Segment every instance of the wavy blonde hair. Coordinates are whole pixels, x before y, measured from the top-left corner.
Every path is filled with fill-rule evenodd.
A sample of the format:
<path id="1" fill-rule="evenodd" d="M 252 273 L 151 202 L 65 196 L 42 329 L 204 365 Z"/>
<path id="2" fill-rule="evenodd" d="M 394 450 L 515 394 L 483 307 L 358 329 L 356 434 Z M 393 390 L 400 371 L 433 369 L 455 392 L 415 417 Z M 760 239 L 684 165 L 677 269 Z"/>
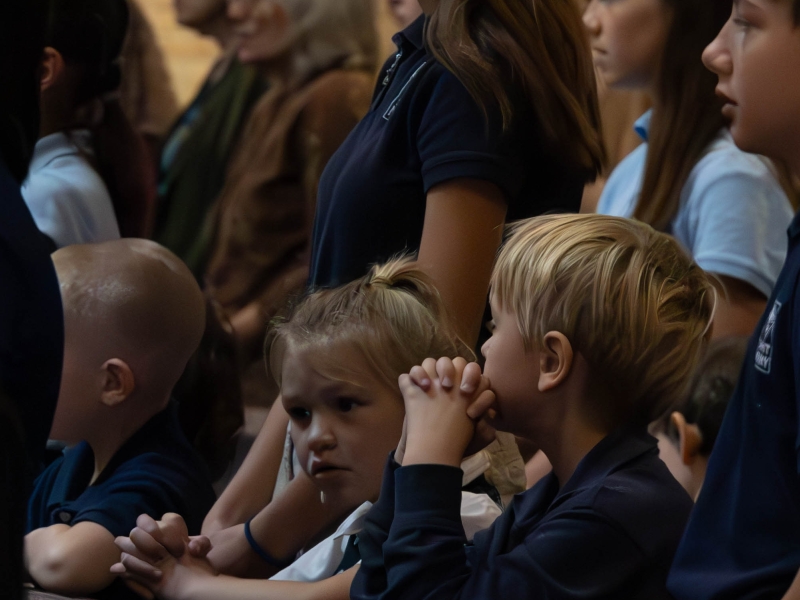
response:
<path id="1" fill-rule="evenodd" d="M 281 4 L 288 11 L 293 23 L 293 37 L 290 45 L 294 56 L 293 72 L 296 79 L 304 80 L 320 72 L 336 66 L 346 69 L 373 71 L 377 70 L 378 54 L 378 43 L 374 5 L 373 0 L 271 0 Z"/>
<path id="2" fill-rule="evenodd" d="M 357 349 L 363 356 L 372 373 L 391 388 L 397 388 L 397 378 L 428 357 L 464 357 L 471 361 L 475 354 L 457 335 L 439 294 L 429 277 L 417 268 L 410 258 L 401 258 L 373 267 L 367 276 L 338 288 L 315 291 L 299 303 L 288 319 L 276 322 L 267 338 L 269 370 L 280 386 L 281 367 L 286 347 L 301 350 L 311 347 L 327 351 L 320 354 L 336 362 L 336 350 L 343 344 Z"/>
<path id="3" fill-rule="evenodd" d="M 664 409 L 682 397 L 703 350 L 712 314 L 712 287 L 708 275 L 689 258 L 675 240 L 645 224 L 631 220 L 599 215 L 550 215 L 526 220 L 511 226 L 511 236 L 500 254 L 492 278 L 492 294 L 497 303 L 516 317 L 526 348 L 540 347 L 546 332 L 555 330 L 564 334 L 590 365 L 594 376 L 606 383 L 615 406 L 591 407 L 611 427 L 627 421 L 646 424 L 662 413 Z"/>

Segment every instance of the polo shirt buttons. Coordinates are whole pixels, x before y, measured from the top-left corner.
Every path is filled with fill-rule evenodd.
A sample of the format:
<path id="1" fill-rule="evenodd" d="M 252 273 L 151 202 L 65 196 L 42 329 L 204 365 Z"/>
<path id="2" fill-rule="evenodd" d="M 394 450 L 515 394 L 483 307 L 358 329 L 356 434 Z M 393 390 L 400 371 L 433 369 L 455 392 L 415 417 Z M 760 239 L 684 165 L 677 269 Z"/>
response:
<path id="1" fill-rule="evenodd" d="M 64 523 L 69 523 L 71 520 L 72 516 L 69 512 L 63 511 L 61 511 L 58 515 L 59 519 Z"/>

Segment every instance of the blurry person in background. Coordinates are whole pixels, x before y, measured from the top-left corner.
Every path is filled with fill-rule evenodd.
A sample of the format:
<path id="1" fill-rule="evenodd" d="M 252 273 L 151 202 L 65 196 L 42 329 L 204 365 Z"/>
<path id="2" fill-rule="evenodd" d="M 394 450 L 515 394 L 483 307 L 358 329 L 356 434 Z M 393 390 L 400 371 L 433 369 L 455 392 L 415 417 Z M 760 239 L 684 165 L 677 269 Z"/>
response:
<path id="1" fill-rule="evenodd" d="M 40 469 L 59 391 L 63 354 L 63 317 L 59 287 L 47 244 L 37 228 L 20 194 L 20 185 L 26 175 L 39 127 L 39 97 L 38 72 L 43 46 L 44 3 L 37 0 L 5 0 L 0 6 L 0 143 L 0 302 L 0 386 L 22 422 L 27 459 L 10 456 L 19 469 L 27 469 L 32 476 Z M 25 503 L 28 491 L 27 486 L 18 501 Z M 16 547 L 19 530 L 10 535 Z M 0 597 L 12 597 L 19 592 L 12 590 L 11 596 L 0 593 Z M 4 570 L 0 579 L 5 584 L 7 574 Z"/>
<path id="2" fill-rule="evenodd" d="M 50 0 L 47 16 L 41 74 L 41 117 L 40 128 L 29 175 L 22 188 L 22 193 L 40 230 L 52 241 L 53 249 L 72 244 L 105 241 L 125 236 L 139 236 L 146 232 L 154 191 L 144 143 L 128 122 L 115 94 L 120 82 L 119 53 L 126 34 L 128 20 L 127 3 L 123 0 Z"/>
<path id="3" fill-rule="evenodd" d="M 303 290 L 308 274 L 310 241 L 320 175 L 331 157 L 369 108 L 377 57 L 377 38 L 372 0 L 228 0 L 228 13 L 240 42 L 238 59 L 254 66 L 268 79 L 269 89 L 252 111 L 227 173 L 225 184 L 213 212 L 213 240 L 205 281 L 208 292 L 231 322 L 245 366 L 257 362 L 259 375 L 263 370 L 261 351 L 268 322 L 293 293 Z"/>
<path id="4" fill-rule="evenodd" d="M 179 113 L 178 103 L 173 87 L 173 82 L 165 63 L 165 57 L 152 26 L 139 4 L 139 0 L 128 0 L 129 16 L 128 32 L 120 54 L 121 82 L 119 90 L 121 106 L 134 129 L 140 134 L 146 143 L 152 161 L 157 161 L 163 142 Z"/>
<path id="5" fill-rule="evenodd" d="M 704 481 L 710 455 L 713 449 L 729 402 L 738 380 L 747 347 L 748 338 L 734 336 L 712 340 L 691 380 L 690 386 L 682 401 L 651 425 L 651 432 L 659 441 L 659 456 L 676 479 L 693 499 L 697 499 Z"/>
<path id="6" fill-rule="evenodd" d="M 166 139 L 160 156 L 158 180 L 158 205 L 154 239 L 171 250 L 186 262 L 197 278 L 201 280 L 208 260 L 212 230 L 209 209 L 221 191 L 231 156 L 235 153 L 242 126 L 249 116 L 251 110 L 266 88 L 264 80 L 253 66 L 245 66 L 236 56 L 238 44 L 233 23 L 226 15 L 226 0 L 175 0 L 176 19 L 179 23 L 213 39 L 220 46 L 220 54 L 199 92 L 174 124 Z"/>
<path id="7" fill-rule="evenodd" d="M 389 9 L 397 25 L 400 29 L 404 29 L 416 20 L 422 13 L 422 9 L 417 0 L 388 0 Z"/>

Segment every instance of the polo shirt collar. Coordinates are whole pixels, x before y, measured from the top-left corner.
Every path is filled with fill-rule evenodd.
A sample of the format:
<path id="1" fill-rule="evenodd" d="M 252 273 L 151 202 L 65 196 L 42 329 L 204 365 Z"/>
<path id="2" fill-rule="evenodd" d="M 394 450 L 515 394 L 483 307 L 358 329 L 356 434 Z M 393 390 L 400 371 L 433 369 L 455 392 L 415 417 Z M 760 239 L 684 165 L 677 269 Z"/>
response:
<path id="1" fill-rule="evenodd" d="M 79 154 L 81 151 L 91 153 L 91 133 L 84 129 L 79 129 L 68 132 L 57 132 L 40 138 L 36 143 L 30 165 L 30 172 L 38 171 L 57 158 L 63 156 Z"/>
<path id="2" fill-rule="evenodd" d="M 648 434 L 645 428 L 622 427 L 609 434 L 594 447 L 581 461 L 573 474 L 563 487 L 559 490 L 551 504 L 551 508 L 573 495 L 577 492 L 597 486 L 607 477 L 625 464 L 636 458 L 645 454 L 658 452 L 657 440 Z"/>
<path id="3" fill-rule="evenodd" d="M 646 112 L 638 119 L 634 122 L 634 131 L 646 142 L 648 141 L 650 124 L 652 116 L 652 108 Z"/>
<path id="4" fill-rule="evenodd" d="M 426 19 L 424 14 L 419 17 L 410 25 L 400 32 L 394 35 L 392 39 L 399 49 L 408 44 L 412 45 L 417 50 L 424 48 L 424 31 Z"/>

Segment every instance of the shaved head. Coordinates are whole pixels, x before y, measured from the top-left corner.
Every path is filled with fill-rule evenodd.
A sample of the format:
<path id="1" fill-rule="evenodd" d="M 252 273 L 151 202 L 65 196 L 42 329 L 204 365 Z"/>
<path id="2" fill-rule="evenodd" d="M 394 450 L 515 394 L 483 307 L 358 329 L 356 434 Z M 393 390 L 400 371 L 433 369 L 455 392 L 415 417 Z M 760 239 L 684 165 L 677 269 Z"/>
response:
<path id="1" fill-rule="evenodd" d="M 135 374 L 137 387 L 147 396 L 160 397 L 170 392 L 199 343 L 205 327 L 205 302 L 196 280 L 183 262 L 165 248 L 152 241 L 127 238 L 104 243 L 68 246 L 53 253 L 53 259 L 61 288 L 64 307 L 67 344 L 73 343 L 92 362 L 103 362 L 111 358 L 123 359 Z"/>

